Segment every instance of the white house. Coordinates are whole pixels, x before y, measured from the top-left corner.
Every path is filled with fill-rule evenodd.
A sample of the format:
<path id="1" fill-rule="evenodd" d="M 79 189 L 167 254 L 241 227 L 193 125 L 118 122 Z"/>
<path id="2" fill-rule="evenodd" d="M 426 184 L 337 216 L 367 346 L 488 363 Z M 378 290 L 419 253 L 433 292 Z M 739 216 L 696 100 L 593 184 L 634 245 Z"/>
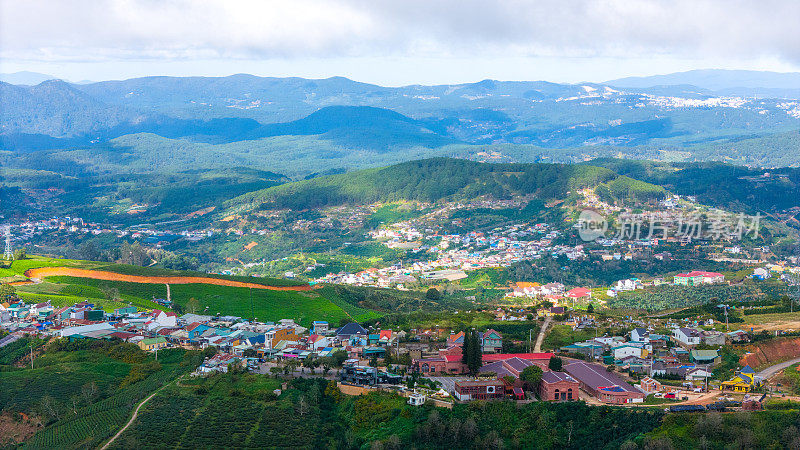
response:
<path id="1" fill-rule="evenodd" d="M 672 339 L 685 346 L 695 346 L 700 344 L 702 335 L 699 330 L 692 328 L 677 327 L 677 328 L 673 329 Z"/>
<path id="2" fill-rule="evenodd" d="M 66 337 L 71 336 L 75 334 L 80 334 L 93 331 L 106 330 L 113 330 L 114 328 L 112 325 L 106 322 L 98 323 L 87 325 L 64 328 L 59 331 L 61 337 Z"/>
<path id="3" fill-rule="evenodd" d="M 630 332 L 631 341 L 642 342 L 649 342 L 649 333 L 647 329 L 639 327 L 641 328 L 636 328 Z"/>
<path id="4" fill-rule="evenodd" d="M 636 345 L 624 344 L 611 349 L 614 358 L 618 360 L 627 357 L 633 356 L 638 358 L 642 358 L 642 348 Z"/>
<path id="5" fill-rule="evenodd" d="M 153 320 L 158 326 L 163 327 L 177 327 L 177 316 L 174 312 L 170 312 L 159 310 L 153 310 Z"/>
<path id="6" fill-rule="evenodd" d="M 770 273 L 767 269 L 760 267 L 759 267 L 754 270 L 753 274 L 753 278 L 760 280 L 764 280 L 770 277 Z"/>
<path id="7" fill-rule="evenodd" d="M 704 368 L 695 368 L 686 372 L 685 378 L 687 381 L 704 380 L 711 377 L 713 374 L 708 370 Z"/>

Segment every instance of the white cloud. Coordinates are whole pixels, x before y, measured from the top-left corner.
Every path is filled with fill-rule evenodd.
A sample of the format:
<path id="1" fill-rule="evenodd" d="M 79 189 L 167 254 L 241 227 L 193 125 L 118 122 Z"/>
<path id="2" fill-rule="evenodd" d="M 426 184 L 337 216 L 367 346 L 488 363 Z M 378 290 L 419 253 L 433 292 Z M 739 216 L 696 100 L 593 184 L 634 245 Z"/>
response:
<path id="1" fill-rule="evenodd" d="M 510 57 L 547 56 L 633 58 L 662 55 L 674 58 L 730 58 L 735 60 L 769 58 L 800 64 L 800 2 L 793 0 L 540 0 L 532 1 L 510 0 L 282 0 L 0 0 L 0 58 L 21 61 L 108 61 L 132 59 L 155 60 L 377 57 L 448 57 L 493 56 Z"/>

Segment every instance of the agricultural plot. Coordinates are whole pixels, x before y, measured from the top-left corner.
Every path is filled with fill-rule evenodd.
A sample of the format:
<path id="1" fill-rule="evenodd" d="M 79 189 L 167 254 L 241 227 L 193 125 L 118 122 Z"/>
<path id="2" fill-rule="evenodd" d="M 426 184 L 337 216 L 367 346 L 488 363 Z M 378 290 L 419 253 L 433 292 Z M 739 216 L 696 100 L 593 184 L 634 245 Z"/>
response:
<path id="1" fill-rule="evenodd" d="M 178 349 L 166 350 L 160 353 L 158 362 L 131 344 L 120 344 L 98 341 L 87 341 L 75 343 L 50 344 L 44 354 L 34 360 L 35 368 L 17 368 L 7 365 L 0 367 L 0 412 L 23 412 L 38 416 L 45 426 L 24 444 L 22 448 L 96 448 L 114 433 L 127 421 L 134 406 L 144 398 L 181 375 L 193 369 L 201 360 L 199 354 Z M 1 355 L 3 363 L 10 359 L 14 351 L 4 348 Z M 130 376 L 133 372 L 144 373 L 143 379 Z"/>
<path id="2" fill-rule="evenodd" d="M 279 291 L 200 284 L 170 284 L 171 298 L 179 312 L 189 312 L 187 304 L 192 297 L 198 301 L 199 307 L 196 312 L 201 313 L 254 317 L 263 321 L 274 321 L 285 318 L 292 318 L 307 327 L 314 320 L 326 320 L 335 324 L 347 317 L 362 319 L 371 317 L 373 313 L 368 310 L 351 305 L 337 298 L 335 303 L 316 291 Z M 164 308 L 152 300 L 167 297 L 166 284 L 137 283 L 60 276 L 47 278 L 45 284 L 21 286 L 18 290 L 24 298 L 49 299 L 55 306 L 68 305 L 84 300 L 92 301 L 107 311 L 130 304 L 143 309 Z M 114 294 L 117 298 L 107 298 Z"/>
<path id="3" fill-rule="evenodd" d="M 219 375 L 208 378 L 184 380 L 180 386 L 168 386 L 140 410 L 137 421 L 112 445 L 112 449 L 137 448 L 267 448 L 279 446 L 283 447 L 310 448 L 324 435 L 319 422 L 319 410 L 312 404 L 316 401 L 309 396 L 302 407 L 296 395 L 288 394 L 277 399 L 271 391 L 280 385 L 277 380 L 253 375 Z M 318 390 L 316 396 L 322 396 Z"/>
<path id="4" fill-rule="evenodd" d="M 666 285 L 642 291 L 623 292 L 615 298 L 608 300 L 607 305 L 613 309 L 636 310 L 659 311 L 698 305 L 710 302 L 723 303 L 731 301 L 755 301 L 767 299 L 776 299 L 786 294 L 786 288 L 767 284 L 744 283 L 739 285 L 709 285 L 688 287 L 684 286 L 672 286 Z"/>

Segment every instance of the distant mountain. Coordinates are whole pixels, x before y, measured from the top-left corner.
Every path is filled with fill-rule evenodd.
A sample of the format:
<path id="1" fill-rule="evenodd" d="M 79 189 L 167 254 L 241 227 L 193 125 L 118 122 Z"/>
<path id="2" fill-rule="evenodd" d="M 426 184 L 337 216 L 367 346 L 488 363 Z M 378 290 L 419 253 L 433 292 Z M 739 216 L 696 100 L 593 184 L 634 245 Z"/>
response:
<path id="1" fill-rule="evenodd" d="M 323 108 L 302 119 L 291 122 L 265 125 L 243 134 L 241 139 L 254 139 L 266 137 L 293 135 L 317 135 L 349 148 L 385 151 L 397 146 L 408 147 L 419 146 L 431 148 L 459 142 L 452 138 L 440 135 L 416 120 L 390 110 L 380 108 L 363 106 L 332 106 Z"/>
<path id="2" fill-rule="evenodd" d="M 4 73 L 0 74 L 0 81 L 11 84 L 20 85 L 26 85 L 30 86 L 42 83 L 44 81 L 50 80 L 59 78 L 54 76 L 45 74 L 27 71 L 19 71 L 21 72 L 9 73 Z"/>
<path id="3" fill-rule="evenodd" d="M 60 80 L 48 80 L 34 86 L 21 86 L 0 82 L 0 123 L 4 134 L 22 133 L 47 135 L 53 137 L 72 137 L 76 135 L 90 133 L 116 126 L 122 123 L 132 123 L 143 118 L 140 113 L 119 106 L 109 105 L 75 88 L 75 86 Z"/>
<path id="4" fill-rule="evenodd" d="M 335 77 L 326 79 L 274 78 L 240 74 L 227 77 L 150 77 L 78 85 L 50 79 L 36 86 L 0 85 L 0 149 L 21 152 L 51 149 L 76 149 L 108 144 L 129 135 L 149 134 L 146 138 L 127 139 L 139 145 L 163 147 L 175 139 L 185 140 L 179 146 L 188 150 L 195 143 L 232 146 L 210 152 L 248 149 L 251 142 L 271 155 L 281 148 L 280 171 L 297 177 L 327 170 L 319 165 L 326 159 L 359 152 L 360 168 L 428 156 L 459 156 L 465 152 L 449 152 L 449 144 L 502 147 L 511 153 L 493 156 L 504 160 L 531 161 L 548 160 L 540 149 L 586 149 L 572 154 L 570 160 L 620 154 L 650 157 L 654 153 L 682 159 L 726 159 L 725 144 L 737 141 L 737 163 L 765 165 L 800 163 L 800 156 L 792 148 L 781 150 L 782 142 L 795 143 L 794 138 L 774 137 L 800 128 L 800 102 L 784 100 L 785 88 L 726 88 L 768 91 L 778 89 L 773 98 L 760 98 L 686 84 L 625 88 L 593 83 L 559 84 L 540 81 L 484 81 L 453 85 L 385 87 Z M 301 170 L 288 169 L 298 158 L 313 162 Z M 743 146 L 752 144 L 769 150 L 749 152 Z M 708 147 L 715 143 L 721 147 L 700 153 L 698 146 Z M 352 160 L 333 169 L 353 168 Z M 443 149 L 434 153 L 420 153 L 419 149 Z M 156 147 L 140 147 L 135 150 L 146 153 Z M 530 145 L 536 148 L 534 159 L 527 151 Z M 719 83 L 710 87 L 724 87 L 732 84 Z"/>
<path id="5" fill-rule="evenodd" d="M 800 90 L 800 73 L 795 72 L 785 73 L 758 71 L 709 69 L 707 70 L 695 70 L 662 75 L 639 77 L 630 77 L 607 81 L 602 84 L 626 88 L 645 88 L 686 85 L 694 86 L 711 91 L 724 92 L 731 94 L 740 93 L 748 94 L 759 93 L 767 94 L 771 93 L 776 96 L 791 94 L 795 99 Z"/>

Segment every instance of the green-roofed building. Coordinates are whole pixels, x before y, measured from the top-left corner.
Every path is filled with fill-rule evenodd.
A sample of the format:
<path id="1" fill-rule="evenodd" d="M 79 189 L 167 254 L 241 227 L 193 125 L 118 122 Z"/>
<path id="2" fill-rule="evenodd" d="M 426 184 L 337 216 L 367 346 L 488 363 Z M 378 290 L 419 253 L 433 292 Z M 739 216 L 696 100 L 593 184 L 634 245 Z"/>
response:
<path id="1" fill-rule="evenodd" d="M 719 354 L 718 350 L 695 350 L 690 351 L 690 360 L 697 364 L 709 364 L 713 365 L 721 363 L 721 358 Z"/>
<path id="2" fill-rule="evenodd" d="M 153 338 L 146 338 L 138 342 L 139 347 L 146 351 L 150 351 L 160 349 L 165 347 L 169 344 L 165 337 L 160 336 Z"/>

